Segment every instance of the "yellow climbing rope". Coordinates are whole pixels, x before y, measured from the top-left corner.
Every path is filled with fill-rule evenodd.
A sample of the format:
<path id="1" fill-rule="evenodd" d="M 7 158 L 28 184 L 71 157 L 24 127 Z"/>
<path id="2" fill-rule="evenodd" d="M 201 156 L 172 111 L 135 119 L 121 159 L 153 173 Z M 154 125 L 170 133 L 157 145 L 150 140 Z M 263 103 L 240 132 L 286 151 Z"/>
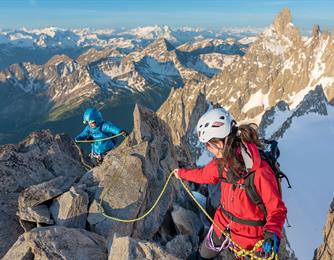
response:
<path id="1" fill-rule="evenodd" d="M 274 260 L 272 259 L 278 260 L 278 255 L 273 252 L 271 256 L 266 258 L 261 258 L 256 255 L 256 251 L 262 246 L 263 240 L 258 241 L 255 245 L 252 250 L 247 250 L 243 248 L 236 243 L 231 239 L 229 234 L 224 231 L 211 217 L 195 198 L 192 193 L 187 187 L 181 179 L 180 180 L 181 184 L 187 193 L 192 199 L 195 203 L 205 215 L 212 223 L 212 224 L 216 226 L 224 236 L 229 238 L 232 243 L 232 246 L 229 246 L 229 249 L 234 252 L 237 258 L 241 258 L 245 256 L 249 256 L 251 260 L 263 260 L 261 259 Z M 108 188 L 104 194 L 97 203 L 98 206 L 101 211 L 102 215 L 107 218 L 112 220 L 124 223 L 129 223 L 138 221 L 143 219 L 149 215 L 152 212 L 159 202 L 167 187 L 169 183 L 171 178 L 174 174 L 174 171 L 169 174 L 169 175 L 157 199 L 150 209 L 140 217 L 132 219 L 124 219 L 110 216 L 106 214 L 102 205 L 102 201 L 110 188 Z M 114 135 L 110 137 L 96 140 L 86 140 L 76 141 L 76 143 L 89 143 L 103 141 L 115 138 L 123 134 L 124 133 L 119 133 L 121 134 Z M 84 163 L 87 168 L 91 169 L 91 167 Z M 81 152 L 80 148 L 75 144 L 78 149 Z"/>
<path id="2" fill-rule="evenodd" d="M 173 174 L 173 171 L 168 177 L 164 186 L 157 199 L 153 205 L 146 213 L 139 217 L 134 219 L 123 219 L 110 216 L 106 214 L 103 208 L 102 203 L 103 200 L 105 195 L 109 189 L 105 192 L 103 196 L 101 196 L 100 200 L 97 204 L 101 211 L 103 216 L 109 219 L 120 222 L 127 223 L 135 222 L 143 219 L 147 216 L 152 212 L 159 202 L 168 185 L 169 182 Z"/>
<path id="3" fill-rule="evenodd" d="M 91 140 L 78 140 L 74 143 L 79 152 L 82 164 L 85 166 L 86 170 L 90 170 L 93 168 L 90 165 L 86 164 L 84 160 L 83 159 L 84 157 L 80 148 L 77 144 L 78 143 L 90 143 L 104 141 L 112 139 L 117 137 L 123 135 L 123 132 L 120 133 L 106 138 L 101 139 Z"/>
<path id="4" fill-rule="evenodd" d="M 82 140 L 74 141 L 77 143 L 91 143 L 103 141 L 109 140 L 117 137 L 123 135 L 123 133 L 118 133 L 120 134 L 115 135 L 105 138 L 94 140 Z"/>
<path id="5" fill-rule="evenodd" d="M 262 246 L 264 240 L 261 240 L 256 243 L 252 250 L 248 250 L 243 248 L 236 243 L 231 239 L 229 234 L 224 231 L 211 217 L 196 199 L 192 193 L 187 187 L 181 179 L 180 180 L 181 184 L 187 193 L 192 199 L 195 203 L 205 215 L 212 223 L 214 225 L 221 231 L 224 236 L 229 238 L 233 245 L 228 248 L 233 251 L 238 259 L 246 256 L 250 257 L 250 260 L 264 260 L 262 259 L 271 260 L 278 260 L 278 255 L 272 252 L 271 256 L 266 258 L 262 258 L 256 255 L 256 251 Z M 111 215 L 106 214 L 102 205 L 103 200 L 105 195 L 109 189 L 107 190 L 97 203 L 98 206 L 101 211 L 103 216 L 109 219 L 120 222 L 127 223 L 135 222 L 143 219 L 149 215 L 154 209 L 157 205 L 166 189 L 171 178 L 174 174 L 173 170 L 169 175 L 164 186 L 157 199 L 151 208 L 145 213 L 141 216 L 137 218 L 131 219 L 125 219 L 109 216 Z"/>

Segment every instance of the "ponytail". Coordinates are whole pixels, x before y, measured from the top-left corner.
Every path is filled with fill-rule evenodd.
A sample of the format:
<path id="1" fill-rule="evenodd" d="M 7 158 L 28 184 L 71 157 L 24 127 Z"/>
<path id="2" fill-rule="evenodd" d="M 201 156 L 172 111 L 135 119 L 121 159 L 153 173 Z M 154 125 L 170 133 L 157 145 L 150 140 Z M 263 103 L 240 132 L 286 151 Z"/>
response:
<path id="1" fill-rule="evenodd" d="M 245 124 L 238 126 L 235 124 L 232 125 L 231 131 L 227 138 L 222 141 L 224 141 L 223 158 L 218 160 L 218 167 L 223 170 L 228 164 L 229 169 L 227 173 L 227 178 L 230 182 L 234 183 L 241 178 L 240 172 L 246 171 L 246 169 L 243 160 L 236 155 L 236 151 L 239 147 L 245 143 L 253 143 L 260 147 L 262 146 L 259 136 L 257 131 L 258 127 L 256 124 L 253 123 L 249 124 Z M 210 141 L 215 142 L 222 139 L 214 139 Z"/>
<path id="2" fill-rule="evenodd" d="M 250 143 L 254 143 L 255 144 L 259 147 L 261 147 L 261 143 L 257 130 L 258 130 L 258 126 L 256 124 L 252 123 L 248 124 L 241 125 L 238 127 L 238 135 L 239 135 L 242 142 Z"/>

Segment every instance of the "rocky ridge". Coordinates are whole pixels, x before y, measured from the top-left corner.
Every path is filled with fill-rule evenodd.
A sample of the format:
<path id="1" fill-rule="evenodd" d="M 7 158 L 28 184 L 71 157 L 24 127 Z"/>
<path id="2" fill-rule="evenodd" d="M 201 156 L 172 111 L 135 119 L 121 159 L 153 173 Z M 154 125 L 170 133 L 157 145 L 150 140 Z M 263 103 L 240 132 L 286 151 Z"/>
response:
<path id="1" fill-rule="evenodd" d="M 302 113 L 303 109 L 297 107 L 308 93 L 322 91 L 324 97 L 329 104 L 333 103 L 334 79 L 334 69 L 332 61 L 333 45 L 333 36 L 326 32 L 320 32 L 319 27 L 314 28 L 312 36 L 307 39 L 301 37 L 298 30 L 292 23 L 291 13 L 288 9 L 284 9 L 278 15 L 270 27 L 257 37 L 256 41 L 249 47 L 244 56 L 239 56 L 221 72 L 208 81 L 199 83 L 197 87 L 195 84 L 186 84 L 183 88 L 172 93 L 158 111 L 159 115 L 176 130 L 173 141 L 177 144 L 181 143 L 180 137 L 184 131 L 192 132 L 193 128 L 187 129 L 190 120 L 180 121 L 174 117 L 188 118 L 196 104 L 198 93 L 202 93 L 204 96 L 201 107 L 210 104 L 226 107 L 239 123 L 248 122 L 254 122 L 258 124 L 263 120 L 262 126 L 270 122 L 266 119 L 270 110 L 278 106 L 285 110 L 291 111 L 300 110 L 294 114 Z M 186 105 L 182 105 L 182 96 L 186 97 Z M 313 98 L 311 102 L 318 101 L 322 104 L 321 100 Z"/>
<path id="2" fill-rule="evenodd" d="M 334 198 L 332 202 L 331 202 L 326 221 L 323 231 L 324 239 L 323 243 L 315 250 L 314 258 L 312 259 L 317 260 L 328 260 L 333 259 L 334 251 Z"/>
<path id="3" fill-rule="evenodd" d="M 75 258 L 90 259 L 94 257 L 101 259 L 183 259 L 196 250 L 207 229 L 206 222 L 203 222 L 198 210 L 188 198 L 177 179 L 172 179 L 157 207 L 145 219 L 131 223 L 118 223 L 101 215 L 100 202 L 106 214 L 127 219 L 132 219 L 142 215 L 150 208 L 160 192 L 172 169 L 178 166 L 177 148 L 172 142 L 171 128 L 153 112 L 137 105 L 134 112 L 134 130 L 126 141 L 106 155 L 102 165 L 84 172 L 79 162 L 83 158 L 78 158 L 80 153 L 68 137 L 62 136 L 64 142 L 57 142 L 62 147 L 70 150 L 61 152 L 64 157 L 53 158 L 55 143 L 60 137 L 54 137 L 48 132 L 33 133 L 24 143 L 21 157 L 14 160 L 13 156 L 4 158 L 5 165 L 16 163 L 23 170 L 29 169 L 29 165 L 22 164 L 28 153 L 31 163 L 39 160 L 35 158 L 47 154 L 51 157 L 43 160 L 53 176 L 27 184 L 18 191 L 12 200 L 11 211 L 17 211 L 18 220 L 24 231 L 18 227 L 16 242 L 8 240 L 7 228 L 3 228 L 0 238 L 7 239 L 7 247 L 1 249 L 1 253 L 4 259 L 45 259 L 56 258 L 71 259 Z M 6 184 L 5 174 L 6 168 L 0 169 L 1 179 Z M 55 159 L 62 167 L 62 173 L 56 171 Z M 35 172 L 45 174 L 45 169 L 36 167 Z M 219 259 L 231 259 L 223 252 Z M 8 155 L 8 146 L 4 146 L 4 152 Z M 79 164 L 79 172 L 72 169 Z M 11 192 L 3 190 L 6 196 Z M 282 255 L 290 255 L 283 250 Z M 14 214 L 9 220 L 16 219 Z M 49 141 L 46 145 L 43 137 Z M 16 173 L 14 168 L 10 176 Z M 285 239 L 282 243 L 284 249 Z"/>
<path id="4" fill-rule="evenodd" d="M 1 255 L 6 259 L 49 259 L 54 257 L 90 259 L 95 256 L 99 259 L 123 259 L 136 255 L 141 255 L 145 258 L 151 255 L 153 259 L 179 259 L 187 256 L 197 247 L 203 230 L 203 225 L 194 206 L 188 201 L 184 191 L 176 180 L 172 180 L 157 207 L 142 221 L 130 223 L 119 223 L 102 216 L 98 203 L 102 197 L 102 206 L 107 214 L 120 218 L 131 219 L 143 215 L 153 204 L 161 190 L 169 174 L 177 165 L 175 148 L 171 141 L 170 128 L 150 110 L 136 105 L 134 113 L 134 130 L 128 139 L 107 155 L 102 165 L 85 172 L 80 161 L 79 152 L 70 139 L 64 136 L 52 136 L 50 132 L 45 131 L 33 134 L 14 150 L 15 146 L 2 146 L 4 165 L 18 164 L 22 172 L 27 172 L 32 166 L 38 176 L 44 176 L 32 182 L 21 176 L 21 183 L 25 183 L 19 190 L 11 186 L 5 176 L 13 178 L 17 175 L 15 166 L 9 174 L 8 168 L 0 168 L 0 179 L 8 187 L 2 191 L 7 198 L 11 197 L 11 204 L 2 208 L 8 218 L 0 220 L 3 225 L 1 233 Z M 15 234 L 6 227 L 16 222 L 17 230 Z M 57 144 L 68 151 L 59 150 L 63 157 L 54 152 Z M 48 171 L 39 164 L 39 157 L 47 157 L 43 161 Z M 29 158 L 33 165 L 23 164 Z M 119 243 L 130 246 L 123 250 Z M 14 149 L 12 157 L 9 154 L 9 148 Z M 188 223 L 188 215 L 191 215 L 192 222 Z M 16 186 L 20 182 L 12 179 Z M 62 165 L 60 173 L 57 165 Z M 8 239 L 10 231 L 13 239 Z"/>
<path id="5" fill-rule="evenodd" d="M 83 175 L 85 170 L 81 163 L 78 151 L 71 143 L 71 139 L 67 136 L 63 135 L 53 135 L 48 131 L 33 133 L 21 143 L 17 145 L 5 145 L 0 147 L 0 183 L 1 187 L 0 206 L 1 204 L 0 225 L 1 229 L 0 234 L 1 241 L 0 246 L 0 255 L 1 257 L 24 231 L 24 229 L 28 230 L 42 223 L 52 224 L 49 211 L 47 207 L 39 204 L 41 200 L 47 200 L 60 193 L 61 189 L 66 190 L 75 180 Z M 42 184 L 51 183 L 54 189 L 48 189 L 49 193 L 41 198 L 41 194 L 31 190 L 33 197 L 29 197 L 25 196 L 26 189 L 31 189 L 31 187 L 38 187 L 42 188 Z"/>

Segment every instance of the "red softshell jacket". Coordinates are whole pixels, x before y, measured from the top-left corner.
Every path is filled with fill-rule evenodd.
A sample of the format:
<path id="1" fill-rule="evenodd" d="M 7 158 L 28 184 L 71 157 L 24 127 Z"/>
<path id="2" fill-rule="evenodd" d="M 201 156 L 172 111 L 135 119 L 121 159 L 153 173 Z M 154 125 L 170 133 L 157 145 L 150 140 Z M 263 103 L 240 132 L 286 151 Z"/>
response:
<path id="1" fill-rule="evenodd" d="M 254 180 L 254 184 L 258 193 L 262 199 L 267 211 L 266 224 L 263 226 L 251 226 L 231 221 L 221 210 L 219 206 L 215 213 L 214 220 L 224 231 L 226 227 L 230 227 L 231 239 L 244 248 L 251 250 L 258 241 L 263 239 L 264 231 L 269 231 L 274 233 L 281 237 L 282 228 L 286 218 L 287 210 L 284 203 L 281 198 L 278 188 L 276 178 L 267 162 L 261 160 L 260 154 L 256 145 L 251 143 L 246 143 L 247 147 L 251 155 L 253 162 L 253 166 L 251 171 L 255 171 Z M 238 218 L 252 220 L 264 220 L 264 215 L 260 208 L 251 201 L 244 189 L 236 188 L 234 190 L 231 183 L 221 182 L 221 196 L 220 201 L 224 208 Z M 179 169 L 179 175 L 182 179 L 202 184 L 215 184 L 220 182 L 217 160 L 213 159 L 209 164 L 202 168 L 192 169 Z M 220 237 L 222 232 L 214 225 L 214 232 Z M 241 179 L 237 182 L 241 184 L 245 181 Z M 226 179 L 226 170 L 223 175 Z"/>

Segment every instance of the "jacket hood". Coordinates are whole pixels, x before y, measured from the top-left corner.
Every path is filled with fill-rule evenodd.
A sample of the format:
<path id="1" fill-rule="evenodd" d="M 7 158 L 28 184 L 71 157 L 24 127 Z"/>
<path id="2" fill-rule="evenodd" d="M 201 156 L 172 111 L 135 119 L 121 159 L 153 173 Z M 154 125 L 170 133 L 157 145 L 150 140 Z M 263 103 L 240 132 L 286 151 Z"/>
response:
<path id="1" fill-rule="evenodd" d="M 90 122 L 88 121 L 92 121 L 96 122 L 97 125 L 100 125 L 102 123 L 103 119 L 101 114 L 100 111 L 95 108 L 89 108 L 85 110 L 83 117 L 83 122 L 84 124 Z"/>
<path id="2" fill-rule="evenodd" d="M 259 151 L 256 144 L 252 143 L 243 143 L 243 144 L 240 149 L 242 149 L 240 151 L 246 167 L 248 171 L 254 171 L 259 168 L 261 163 L 261 159 Z"/>

